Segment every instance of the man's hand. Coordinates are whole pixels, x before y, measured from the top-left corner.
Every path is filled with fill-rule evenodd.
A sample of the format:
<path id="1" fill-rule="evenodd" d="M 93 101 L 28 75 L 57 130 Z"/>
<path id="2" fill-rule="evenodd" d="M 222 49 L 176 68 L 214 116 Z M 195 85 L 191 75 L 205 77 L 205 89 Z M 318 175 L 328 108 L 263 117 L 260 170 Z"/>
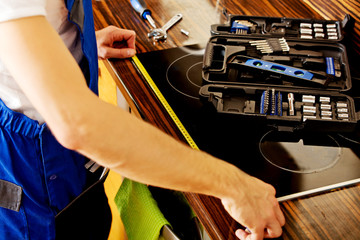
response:
<path id="1" fill-rule="evenodd" d="M 234 197 L 227 199 L 222 199 L 222 202 L 225 208 L 234 219 L 247 228 L 246 230 L 240 229 L 236 231 L 236 236 L 243 240 L 247 239 L 258 240 L 265 238 L 272 238 L 279 237 L 282 233 L 282 227 L 285 223 L 285 219 L 283 214 L 280 209 L 279 203 L 275 197 L 275 190 L 272 186 L 250 176 L 241 184 L 239 192 L 234 189 Z"/>
<path id="2" fill-rule="evenodd" d="M 136 33 L 131 30 L 121 29 L 114 26 L 109 26 L 96 32 L 96 35 L 98 51 L 98 55 L 99 59 L 116 58 L 128 58 L 134 56 L 136 52 L 135 45 Z"/>

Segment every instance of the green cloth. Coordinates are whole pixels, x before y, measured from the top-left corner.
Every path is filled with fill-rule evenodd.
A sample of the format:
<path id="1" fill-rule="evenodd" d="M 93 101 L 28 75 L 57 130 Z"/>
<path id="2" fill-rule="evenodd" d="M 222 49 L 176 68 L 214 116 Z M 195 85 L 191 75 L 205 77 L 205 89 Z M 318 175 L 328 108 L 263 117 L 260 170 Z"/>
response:
<path id="1" fill-rule="evenodd" d="M 143 184 L 132 181 L 125 178 L 115 197 L 115 202 L 117 206 L 123 223 L 129 240 L 158 240 L 159 238 L 161 228 L 165 225 L 171 226 L 162 213 L 147 186 Z"/>

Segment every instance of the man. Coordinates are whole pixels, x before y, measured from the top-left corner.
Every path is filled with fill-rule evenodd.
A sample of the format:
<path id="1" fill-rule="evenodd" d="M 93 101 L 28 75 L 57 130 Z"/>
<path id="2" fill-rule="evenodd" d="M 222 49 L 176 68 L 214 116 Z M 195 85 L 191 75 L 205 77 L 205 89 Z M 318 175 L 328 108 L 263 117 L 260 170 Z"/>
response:
<path id="1" fill-rule="evenodd" d="M 210 195 L 220 198 L 225 208 L 235 220 L 247 227 L 249 231 L 237 230 L 236 235 L 242 239 L 261 239 L 265 237 L 277 237 L 281 235 L 285 220 L 275 196 L 275 191 L 273 187 L 243 172 L 234 166 L 200 151 L 194 150 L 123 110 L 101 101 L 97 96 L 97 55 L 91 11 L 91 1 L 57 0 L 1 0 L 0 5 L 0 68 L 1 128 L 1 161 L 0 178 L 4 187 L 22 195 L 9 193 L 9 198 L 23 201 L 19 202 L 3 199 L 0 203 L 0 234 L 25 239 L 52 239 L 55 235 L 54 231 L 53 216 L 82 191 L 84 183 L 82 155 L 119 173 L 123 176 L 139 182 L 161 187 Z M 131 31 L 121 31 L 116 28 L 110 27 L 97 33 L 100 57 L 132 57 L 135 53 L 135 34 Z M 112 48 L 114 41 L 124 41 L 127 46 L 121 49 Z"/>

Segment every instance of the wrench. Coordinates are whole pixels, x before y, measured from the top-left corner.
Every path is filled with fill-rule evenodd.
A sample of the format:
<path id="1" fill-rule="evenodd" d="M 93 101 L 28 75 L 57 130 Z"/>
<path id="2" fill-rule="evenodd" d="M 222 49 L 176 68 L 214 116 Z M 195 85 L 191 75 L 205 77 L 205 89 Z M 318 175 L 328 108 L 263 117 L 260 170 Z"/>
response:
<path id="1" fill-rule="evenodd" d="M 148 34 L 148 37 L 151 38 L 151 37 L 155 40 L 157 41 L 162 40 L 166 40 L 167 36 L 167 30 L 169 29 L 179 21 L 182 19 L 182 14 L 177 14 L 169 20 L 165 25 L 160 28 L 156 28 L 151 30 Z"/>

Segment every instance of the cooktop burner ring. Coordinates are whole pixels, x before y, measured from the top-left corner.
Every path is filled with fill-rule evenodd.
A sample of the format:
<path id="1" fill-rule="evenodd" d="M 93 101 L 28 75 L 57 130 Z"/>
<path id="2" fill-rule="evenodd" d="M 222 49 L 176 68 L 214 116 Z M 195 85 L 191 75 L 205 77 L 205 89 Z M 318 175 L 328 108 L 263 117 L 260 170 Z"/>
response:
<path id="1" fill-rule="evenodd" d="M 359 144 L 360 144 L 360 140 L 359 137 L 351 134 L 340 134 L 340 133 L 337 135 L 348 141 L 352 143 Z"/>
<path id="2" fill-rule="evenodd" d="M 271 164 L 285 171 L 296 173 L 317 173 L 333 167 L 335 166 L 340 159 L 342 154 L 342 149 L 337 141 L 332 136 L 328 135 L 307 136 L 306 142 L 312 138 L 316 138 L 316 145 L 304 143 L 304 139 L 298 137 L 293 133 L 282 133 L 271 130 L 263 135 L 259 143 L 259 149 L 263 158 Z"/>
<path id="3" fill-rule="evenodd" d="M 194 87 L 187 87 L 189 84 L 195 87 L 198 91 L 201 87 L 201 83 L 196 83 L 197 77 L 192 77 L 192 72 L 199 73 L 195 71 L 197 67 L 201 67 L 199 70 L 201 73 L 202 61 L 198 61 L 192 62 L 193 58 L 193 54 L 188 54 L 180 57 L 174 60 L 168 67 L 166 71 L 166 80 L 171 87 L 176 91 L 181 94 L 187 97 L 199 100 L 199 96 L 198 92 L 192 92 Z M 181 79 L 186 79 L 187 81 L 180 84 L 175 81 Z M 181 67 L 181 71 L 178 70 L 178 65 L 182 66 Z M 170 74 L 175 74 L 175 77 L 171 77 Z M 185 69 L 183 68 L 185 64 Z"/>

